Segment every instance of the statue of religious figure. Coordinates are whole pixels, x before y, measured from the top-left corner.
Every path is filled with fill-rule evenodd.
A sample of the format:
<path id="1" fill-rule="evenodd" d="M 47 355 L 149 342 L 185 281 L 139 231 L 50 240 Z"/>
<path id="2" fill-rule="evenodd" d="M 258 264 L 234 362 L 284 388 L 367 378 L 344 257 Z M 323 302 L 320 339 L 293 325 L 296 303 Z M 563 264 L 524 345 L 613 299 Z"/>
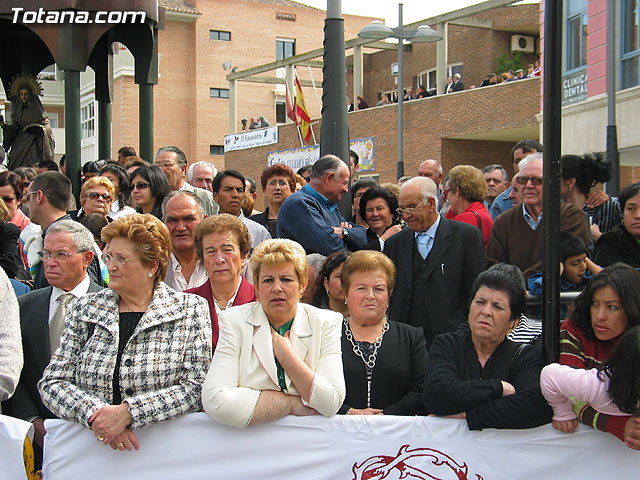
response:
<path id="1" fill-rule="evenodd" d="M 11 102 L 11 124 L 5 124 L 4 120 L 0 115 L 0 126 L 3 130 L 4 141 L 3 145 L 8 154 L 8 162 L 7 166 L 11 171 L 19 167 L 31 167 L 43 160 L 54 160 L 54 154 L 55 142 L 49 120 L 38 96 L 41 92 L 41 87 L 34 77 L 23 75 L 14 79 L 9 88 L 9 98 Z"/>

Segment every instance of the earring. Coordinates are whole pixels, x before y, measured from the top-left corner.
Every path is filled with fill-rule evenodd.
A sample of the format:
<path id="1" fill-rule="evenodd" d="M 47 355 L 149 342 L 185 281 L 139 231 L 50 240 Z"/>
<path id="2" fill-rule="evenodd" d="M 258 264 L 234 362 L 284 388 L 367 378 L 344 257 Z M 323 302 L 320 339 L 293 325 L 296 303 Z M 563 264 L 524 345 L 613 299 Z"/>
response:
<path id="1" fill-rule="evenodd" d="M 150 278 L 154 277 L 152 276 L 154 275 L 150 272 L 148 272 L 147 276 Z"/>

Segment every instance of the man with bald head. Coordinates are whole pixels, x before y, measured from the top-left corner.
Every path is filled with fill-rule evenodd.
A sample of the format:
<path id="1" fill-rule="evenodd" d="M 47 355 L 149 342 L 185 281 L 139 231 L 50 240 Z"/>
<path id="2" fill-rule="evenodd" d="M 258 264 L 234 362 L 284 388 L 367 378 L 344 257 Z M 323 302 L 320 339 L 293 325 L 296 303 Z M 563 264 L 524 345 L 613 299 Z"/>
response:
<path id="1" fill-rule="evenodd" d="M 436 185 L 429 177 L 416 177 L 405 182 L 401 187 L 399 199 L 399 211 L 408 227 L 385 241 L 384 253 L 392 259 L 397 269 L 397 281 L 391 297 L 389 319 L 422 327 L 429 348 L 436 335 L 453 331 L 467 319 L 467 306 L 473 283 L 478 274 L 485 269 L 484 245 L 480 231 L 477 227 L 461 222 L 445 219 L 438 214 Z"/>
<path id="2" fill-rule="evenodd" d="M 366 247 L 367 241 L 365 229 L 361 226 L 348 224 L 338 209 L 337 203 L 348 190 L 349 178 L 349 166 L 335 155 L 327 155 L 316 161 L 311 170 L 310 182 L 285 200 L 278 214 L 278 237 L 295 240 L 303 246 L 308 253 L 319 253 L 325 255 L 342 250 L 358 250 Z"/>

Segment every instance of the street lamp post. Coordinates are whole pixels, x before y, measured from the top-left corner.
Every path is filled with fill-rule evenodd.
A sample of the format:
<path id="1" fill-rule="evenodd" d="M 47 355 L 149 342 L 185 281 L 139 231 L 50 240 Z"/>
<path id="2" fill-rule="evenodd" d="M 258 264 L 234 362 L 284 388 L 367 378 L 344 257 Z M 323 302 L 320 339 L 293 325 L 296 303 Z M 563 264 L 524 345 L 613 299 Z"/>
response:
<path id="1" fill-rule="evenodd" d="M 408 40 L 414 43 L 427 43 L 442 40 L 442 36 L 427 25 L 421 25 L 416 29 L 404 29 L 403 24 L 403 4 L 399 2 L 399 26 L 393 29 L 386 26 L 380 21 L 375 21 L 362 29 L 357 35 L 362 38 L 382 40 L 388 38 L 398 38 L 398 139 L 397 179 L 404 176 L 403 143 L 403 99 L 404 95 L 403 86 L 403 41 Z"/>

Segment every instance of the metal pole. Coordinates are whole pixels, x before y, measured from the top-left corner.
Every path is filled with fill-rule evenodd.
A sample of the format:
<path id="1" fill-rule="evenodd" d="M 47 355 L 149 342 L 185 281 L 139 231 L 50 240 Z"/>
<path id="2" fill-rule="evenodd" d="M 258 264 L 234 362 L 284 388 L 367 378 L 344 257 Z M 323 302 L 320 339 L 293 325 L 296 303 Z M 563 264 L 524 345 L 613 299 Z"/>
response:
<path id="1" fill-rule="evenodd" d="M 620 168 L 617 138 L 616 111 L 616 33 L 615 25 L 616 11 L 616 0 L 608 0 L 607 5 L 607 113 L 608 118 L 606 134 L 607 154 L 607 158 L 612 166 L 612 175 L 606 189 L 611 196 L 618 196 L 620 188 Z"/>
<path id="2" fill-rule="evenodd" d="M 325 20 L 324 37 L 322 109 L 322 122 L 320 146 L 320 155 L 334 154 L 349 164 L 349 132 L 345 102 L 347 94 L 344 30 L 344 20 L 341 15 L 341 0 L 327 0 L 327 15 Z M 338 205 L 341 212 L 345 218 L 350 218 L 351 213 L 350 198 L 345 193 Z"/>
<path id="3" fill-rule="evenodd" d="M 139 135 L 140 157 L 149 162 L 153 162 L 155 157 L 154 152 L 153 117 L 153 84 L 149 83 L 139 83 Z"/>
<path id="4" fill-rule="evenodd" d="M 64 77 L 65 103 L 65 110 L 64 114 L 65 122 L 65 142 L 66 164 L 66 175 L 71 181 L 73 194 L 78 202 L 81 186 L 80 170 L 81 162 L 81 133 L 80 110 L 80 72 L 73 70 L 64 70 Z"/>
<path id="5" fill-rule="evenodd" d="M 559 353 L 559 301 L 560 281 L 559 268 L 560 258 L 558 246 L 559 242 L 561 195 L 560 197 L 561 113 L 562 93 L 561 89 L 562 57 L 562 34 L 563 0 L 545 0 L 544 23 L 543 110 L 544 178 L 543 210 L 544 214 L 543 267 L 543 322 L 544 360 L 548 363 L 557 361 Z"/>
<path id="6" fill-rule="evenodd" d="M 404 174 L 403 145 L 403 62 L 403 3 L 398 4 L 399 9 L 398 44 L 398 74 L 397 78 L 398 82 L 398 148 L 397 171 L 397 179 L 400 179 Z"/>

